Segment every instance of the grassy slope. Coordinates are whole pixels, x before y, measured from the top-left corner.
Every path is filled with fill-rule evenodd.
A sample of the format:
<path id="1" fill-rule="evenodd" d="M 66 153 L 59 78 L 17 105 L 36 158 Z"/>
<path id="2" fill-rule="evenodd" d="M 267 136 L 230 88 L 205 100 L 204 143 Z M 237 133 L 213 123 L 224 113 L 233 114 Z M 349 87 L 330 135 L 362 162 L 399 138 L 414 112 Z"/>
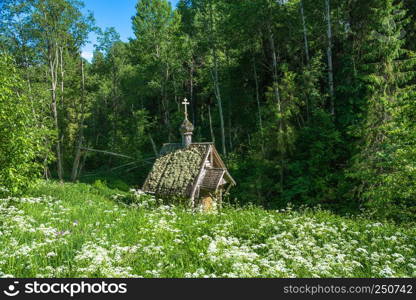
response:
<path id="1" fill-rule="evenodd" d="M 273 212 L 257 208 L 226 208 L 219 214 L 190 213 L 182 209 L 163 206 L 153 209 L 140 208 L 123 205 L 112 200 L 111 195 L 117 192 L 99 185 L 43 183 L 32 192 L 33 198 L 0 200 L 0 276 L 34 277 L 123 277 L 132 276 L 155 277 L 315 277 L 363 277 L 416 276 L 416 228 L 401 228 L 391 224 L 374 223 L 363 218 L 352 219 L 339 217 L 325 211 L 315 210 Z"/>

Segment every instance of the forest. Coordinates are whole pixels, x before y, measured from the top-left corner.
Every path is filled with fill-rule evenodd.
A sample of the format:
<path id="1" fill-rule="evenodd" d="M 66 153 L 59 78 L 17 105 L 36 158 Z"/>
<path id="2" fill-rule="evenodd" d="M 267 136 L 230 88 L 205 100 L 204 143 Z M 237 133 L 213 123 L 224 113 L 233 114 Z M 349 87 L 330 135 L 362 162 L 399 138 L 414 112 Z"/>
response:
<path id="1" fill-rule="evenodd" d="M 414 221 L 416 213 L 416 66 L 416 2 L 411 0 L 277 0 L 234 1 L 218 0 L 181 0 L 175 9 L 167 0 L 138 0 L 130 22 L 135 36 L 124 43 L 115 29 L 97 27 L 92 13 L 83 13 L 83 2 L 78 0 L 0 0 L 0 196 L 22 196 L 38 179 L 91 183 L 98 180 L 120 190 L 141 186 L 162 143 L 180 141 L 179 126 L 183 119 L 183 98 L 189 99 L 189 119 L 195 125 L 194 141 L 214 142 L 237 183 L 230 193 L 228 201 L 240 205 L 253 204 L 269 209 L 283 208 L 288 205 L 313 207 L 318 206 L 342 213 L 353 213 L 368 209 L 376 216 L 401 221 Z M 91 62 L 81 57 L 81 51 L 92 31 L 98 36 Z"/>

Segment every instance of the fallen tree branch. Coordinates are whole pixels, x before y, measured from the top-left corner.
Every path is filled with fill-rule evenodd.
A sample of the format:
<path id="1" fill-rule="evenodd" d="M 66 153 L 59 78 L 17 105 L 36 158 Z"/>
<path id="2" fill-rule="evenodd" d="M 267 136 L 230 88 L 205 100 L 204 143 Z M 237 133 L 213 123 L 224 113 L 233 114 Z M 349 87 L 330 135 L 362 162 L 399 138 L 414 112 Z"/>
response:
<path id="1" fill-rule="evenodd" d="M 83 150 L 94 152 L 97 152 L 106 154 L 115 156 L 127 158 L 131 159 L 135 159 L 134 158 L 123 154 L 120 154 L 108 151 L 94 149 L 82 147 L 80 148 Z"/>

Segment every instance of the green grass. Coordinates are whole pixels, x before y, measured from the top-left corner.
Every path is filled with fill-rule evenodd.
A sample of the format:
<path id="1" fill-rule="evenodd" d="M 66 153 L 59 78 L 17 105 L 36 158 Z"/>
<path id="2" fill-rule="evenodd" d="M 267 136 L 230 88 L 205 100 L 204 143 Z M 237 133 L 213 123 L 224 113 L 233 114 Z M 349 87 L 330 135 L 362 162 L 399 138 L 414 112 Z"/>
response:
<path id="1" fill-rule="evenodd" d="M 0 200 L 0 277 L 238 277 L 416 277 L 416 229 L 367 220 L 363 217 L 341 217 L 320 209 L 268 211 L 255 207 L 237 208 L 227 207 L 219 213 L 198 213 L 181 208 L 154 204 L 154 199 L 147 197 L 135 198 L 125 192 L 110 189 L 100 182 L 92 185 L 48 183 L 42 182 L 33 190 L 29 198 Z M 127 205 L 116 199 L 134 199 L 133 204 Z"/>

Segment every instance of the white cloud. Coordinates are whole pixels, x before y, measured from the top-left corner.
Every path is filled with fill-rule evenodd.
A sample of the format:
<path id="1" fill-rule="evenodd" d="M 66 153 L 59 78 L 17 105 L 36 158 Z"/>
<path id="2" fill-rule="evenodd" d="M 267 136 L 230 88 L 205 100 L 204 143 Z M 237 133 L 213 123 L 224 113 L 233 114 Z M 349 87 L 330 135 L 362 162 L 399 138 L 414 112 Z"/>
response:
<path id="1" fill-rule="evenodd" d="M 91 62 L 91 61 L 93 57 L 93 53 L 89 51 L 82 51 L 81 56 L 88 61 Z"/>

